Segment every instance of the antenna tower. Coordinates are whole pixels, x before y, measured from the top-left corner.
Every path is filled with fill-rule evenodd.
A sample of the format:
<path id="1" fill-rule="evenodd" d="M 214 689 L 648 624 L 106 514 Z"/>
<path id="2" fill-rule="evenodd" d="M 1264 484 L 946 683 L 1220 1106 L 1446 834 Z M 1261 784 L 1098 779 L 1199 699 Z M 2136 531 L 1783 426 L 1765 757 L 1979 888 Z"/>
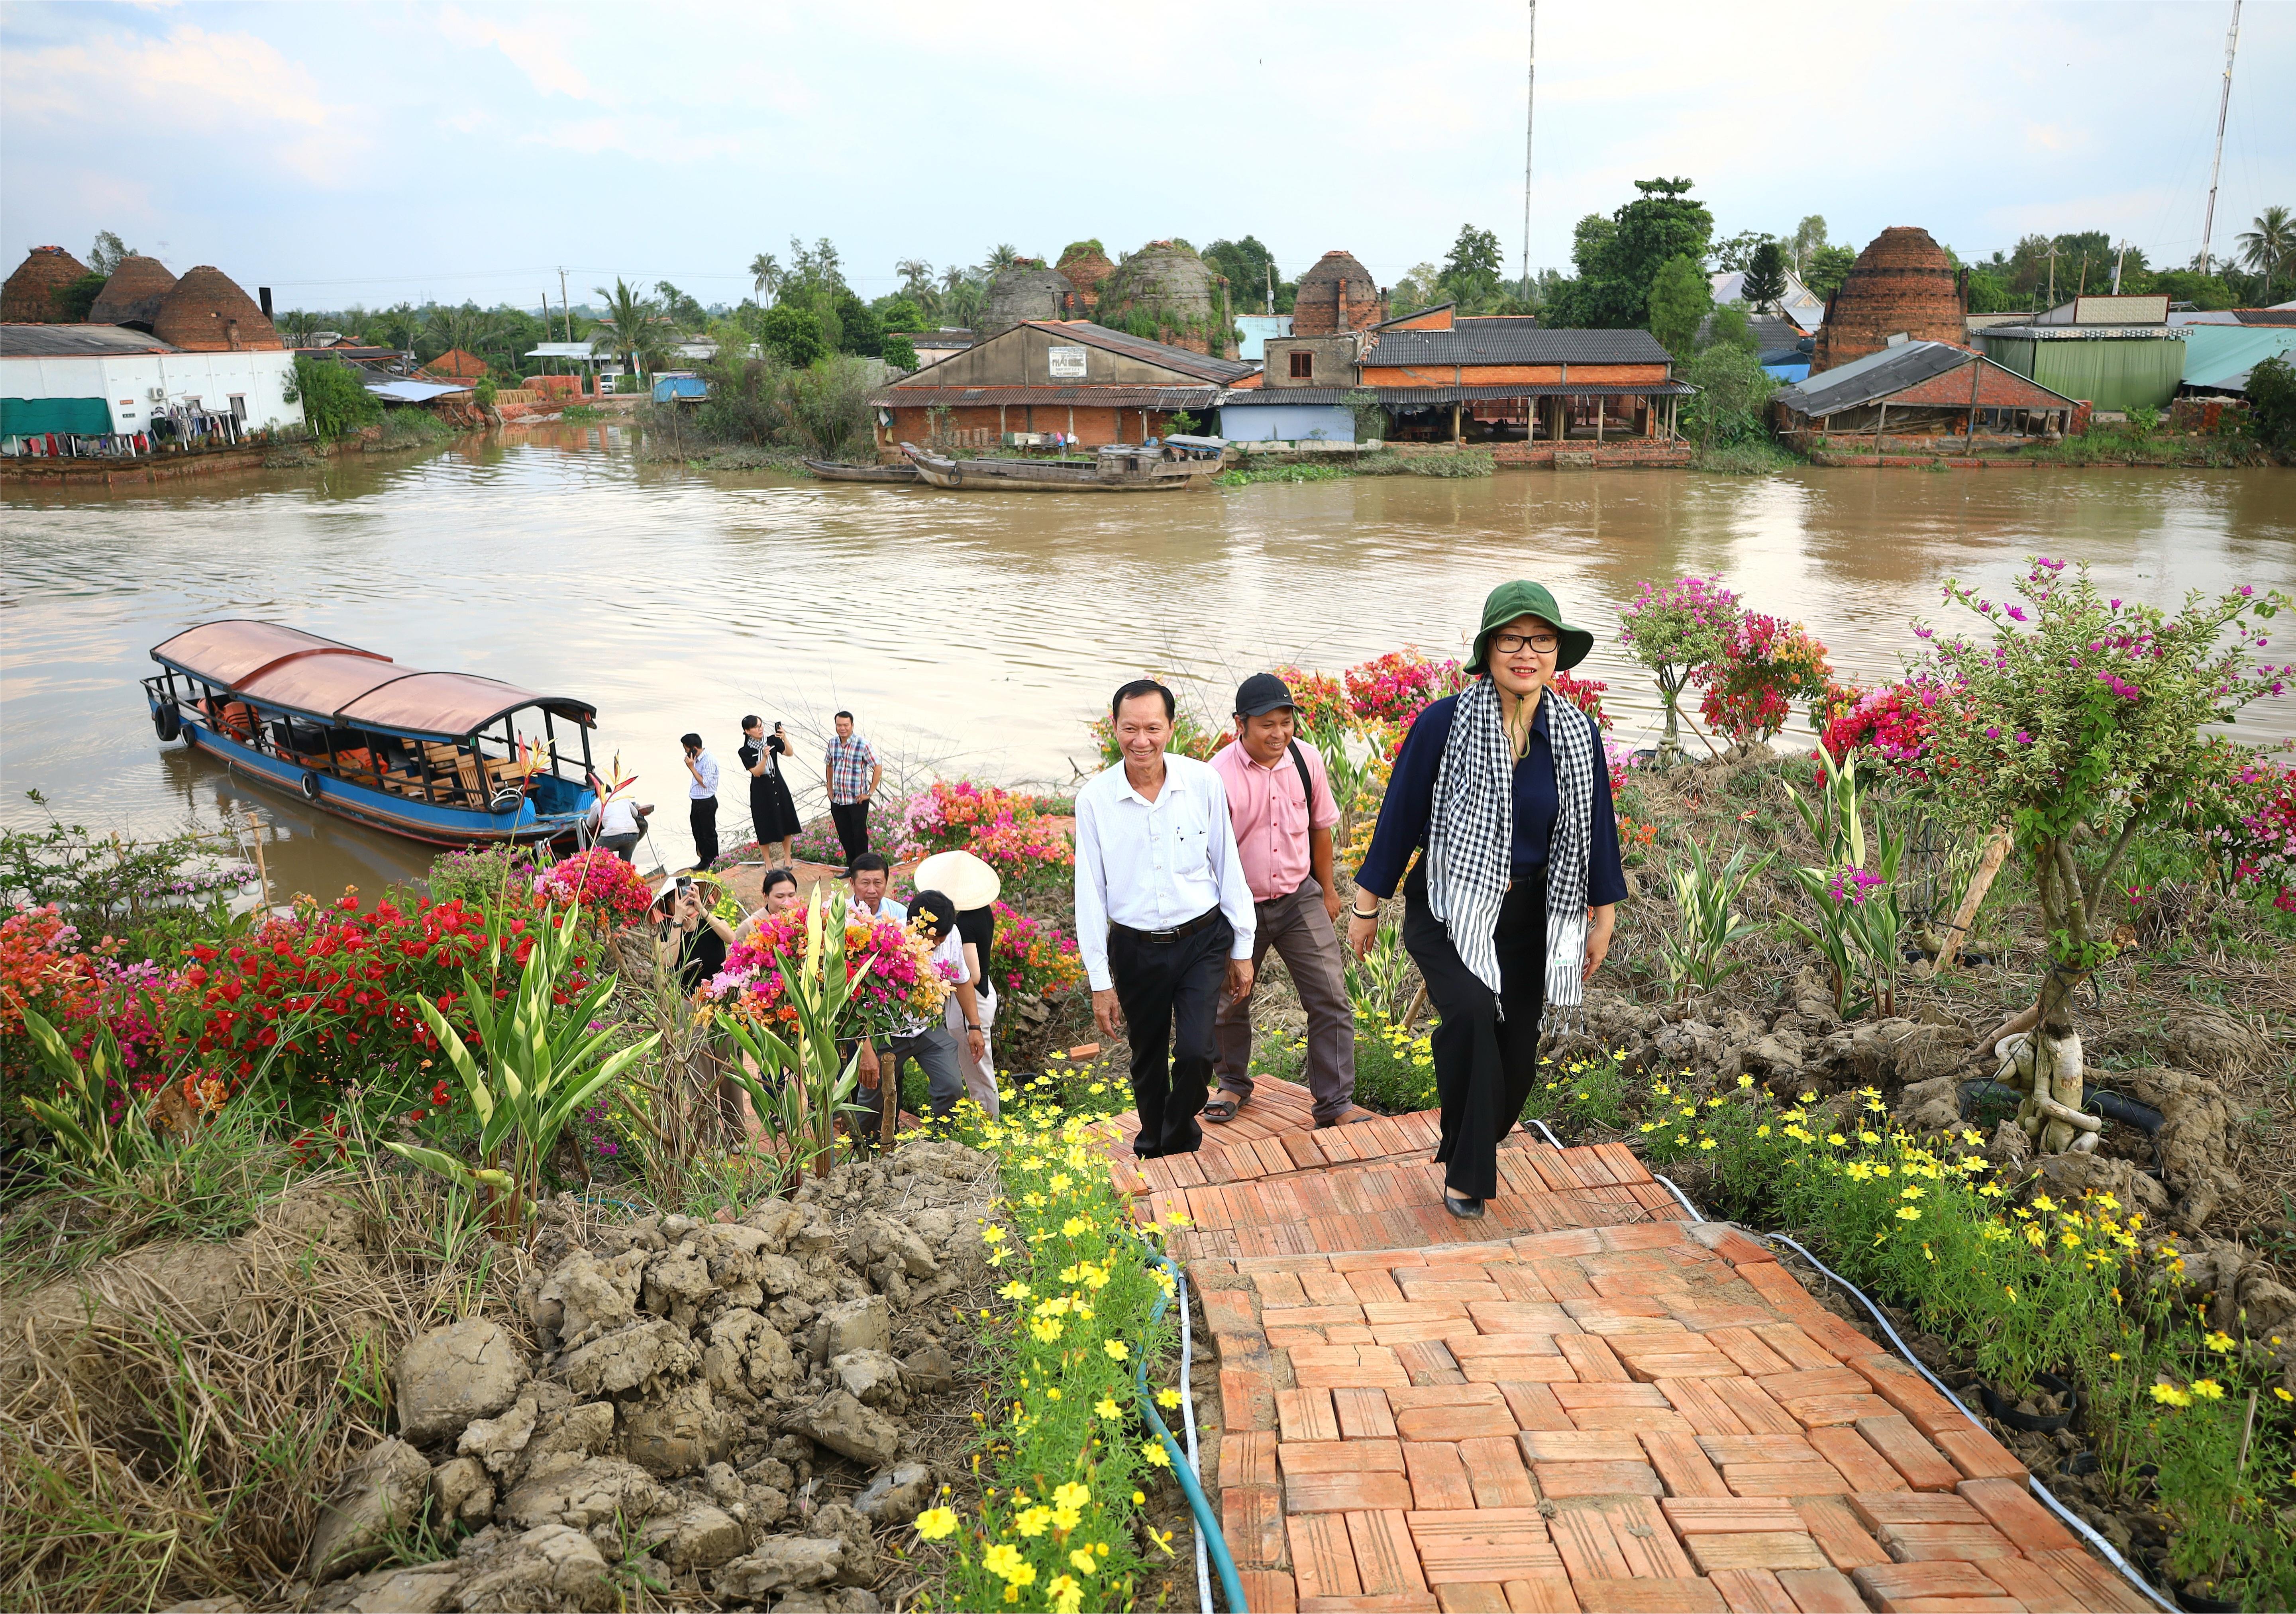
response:
<path id="1" fill-rule="evenodd" d="M 1524 296 L 1529 296 L 1529 282 L 1528 261 L 1531 215 L 1532 143 L 1536 61 L 1536 0 L 1529 0 L 1529 50 L 1526 95 L 1526 135 L 1523 233 L 1521 267 Z"/>
<path id="2" fill-rule="evenodd" d="M 2200 271 L 2206 276 L 2210 267 L 2210 241 L 2232 84 L 2234 55 L 2236 51 L 2242 0 L 2234 0 L 2232 20 L 2228 30 L 2218 119 L 2207 205 L 2204 218 Z"/>

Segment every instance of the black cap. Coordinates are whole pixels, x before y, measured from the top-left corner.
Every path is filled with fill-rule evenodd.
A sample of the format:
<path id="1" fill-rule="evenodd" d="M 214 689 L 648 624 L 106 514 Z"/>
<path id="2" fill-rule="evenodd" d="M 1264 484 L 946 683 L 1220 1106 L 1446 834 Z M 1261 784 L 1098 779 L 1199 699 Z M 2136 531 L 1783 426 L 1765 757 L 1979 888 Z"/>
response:
<path id="1" fill-rule="evenodd" d="M 1284 681 L 1271 673 L 1260 673 L 1247 678 L 1236 691 L 1234 715 L 1248 717 L 1259 716 L 1281 708 L 1296 708 L 1296 703 Z"/>

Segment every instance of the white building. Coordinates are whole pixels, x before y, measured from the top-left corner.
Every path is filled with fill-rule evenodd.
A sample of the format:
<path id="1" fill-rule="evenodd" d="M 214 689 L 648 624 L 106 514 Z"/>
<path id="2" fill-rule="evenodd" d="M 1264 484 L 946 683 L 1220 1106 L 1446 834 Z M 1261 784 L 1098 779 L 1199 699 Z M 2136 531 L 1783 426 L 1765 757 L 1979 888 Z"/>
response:
<path id="1" fill-rule="evenodd" d="M 278 348 L 190 352 L 134 329 L 115 324 L 0 324 L 0 453 L 17 454 L 28 436 L 51 434 L 88 437 L 151 433 L 161 419 L 229 421 L 228 437 L 304 424 L 304 410 L 294 389 L 293 354 Z"/>

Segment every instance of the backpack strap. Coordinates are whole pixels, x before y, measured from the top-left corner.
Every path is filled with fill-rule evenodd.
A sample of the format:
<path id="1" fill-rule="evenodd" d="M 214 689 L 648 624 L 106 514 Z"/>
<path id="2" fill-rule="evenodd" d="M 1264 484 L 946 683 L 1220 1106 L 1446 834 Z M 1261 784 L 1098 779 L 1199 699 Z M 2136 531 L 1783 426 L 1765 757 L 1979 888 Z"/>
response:
<path id="1" fill-rule="evenodd" d="M 1299 773 L 1303 786 L 1303 800 L 1307 807 L 1312 830 L 1314 788 L 1309 770 L 1300 751 L 1299 741 L 1295 738 L 1288 743 L 1288 751 Z"/>

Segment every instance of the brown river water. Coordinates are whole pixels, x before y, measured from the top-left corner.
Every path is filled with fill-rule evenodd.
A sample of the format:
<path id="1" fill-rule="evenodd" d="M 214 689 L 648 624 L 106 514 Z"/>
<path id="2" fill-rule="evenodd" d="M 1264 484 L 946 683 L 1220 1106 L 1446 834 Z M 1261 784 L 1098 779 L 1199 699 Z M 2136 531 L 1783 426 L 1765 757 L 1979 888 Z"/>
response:
<path id="1" fill-rule="evenodd" d="M 813 736 L 846 706 L 889 759 L 990 778 L 1066 782 L 1095 762 L 1086 725 L 1116 684 L 1146 668 L 1187 676 L 1216 712 L 1240 676 L 1282 660 L 1334 671 L 1401 643 L 1457 654 L 1492 584 L 1517 575 L 1542 578 L 1599 643 L 1582 675 L 1607 680 L 1621 739 L 1652 733 L 1656 697 L 1615 643 L 1616 611 L 1640 579 L 1718 573 L 1755 608 L 1802 619 L 1829 647 L 1838 676 L 1866 682 L 1895 673 L 1948 577 L 2000 588 L 2029 553 L 2088 561 L 2116 591 L 2160 602 L 2243 582 L 2296 592 L 2296 476 L 2285 471 L 1930 472 L 1829 469 L 1748 479 L 1677 471 L 1517 472 L 1474 481 L 1396 478 L 1136 496 L 936 492 L 644 465 L 621 427 L 562 426 L 515 430 L 428 453 L 86 493 L 0 491 L 0 823 L 44 822 L 23 792 L 37 787 L 65 821 L 146 833 L 252 809 L 268 823 L 275 887 L 326 893 L 419 874 L 426 850 L 312 814 L 299 799 L 234 780 L 209 757 L 155 742 L 136 680 L 152 670 L 148 649 L 189 624 L 222 616 L 271 618 L 419 665 L 474 671 L 596 704 L 600 759 L 619 753 L 657 811 L 656 856 L 690 856 L 677 735 L 701 730 L 727 769 L 720 826 L 728 845 L 749 836 L 734 759 L 739 717 L 752 710 Z M 2251 709 L 2243 738 L 2296 735 L 2295 698 Z M 805 739 L 791 782 L 808 816 L 823 805 L 818 745 Z"/>

